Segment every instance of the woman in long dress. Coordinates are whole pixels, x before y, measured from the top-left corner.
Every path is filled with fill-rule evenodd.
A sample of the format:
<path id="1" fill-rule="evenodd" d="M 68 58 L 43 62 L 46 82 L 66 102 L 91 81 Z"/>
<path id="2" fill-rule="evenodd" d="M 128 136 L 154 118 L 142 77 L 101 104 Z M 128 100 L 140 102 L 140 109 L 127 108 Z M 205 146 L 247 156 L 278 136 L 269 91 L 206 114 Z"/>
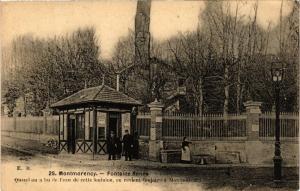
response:
<path id="1" fill-rule="evenodd" d="M 190 163 L 191 161 L 191 154 L 190 150 L 189 145 L 191 142 L 187 141 L 187 139 L 185 136 L 183 139 L 181 151 L 182 151 L 181 159 L 182 163 Z"/>

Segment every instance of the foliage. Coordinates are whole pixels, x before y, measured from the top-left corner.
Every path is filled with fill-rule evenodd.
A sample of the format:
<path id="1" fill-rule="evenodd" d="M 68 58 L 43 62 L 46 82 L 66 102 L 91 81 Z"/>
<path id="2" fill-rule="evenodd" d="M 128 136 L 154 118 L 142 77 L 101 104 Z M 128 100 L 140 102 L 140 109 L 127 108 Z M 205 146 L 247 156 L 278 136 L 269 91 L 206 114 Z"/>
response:
<path id="1" fill-rule="evenodd" d="M 201 16 L 202 25 L 192 32 L 181 33 L 163 42 L 158 42 L 152 39 L 149 51 L 151 56 L 147 66 L 141 66 L 134 62 L 134 38 L 133 33 L 126 38 L 121 39 L 117 45 L 113 57 L 112 65 L 121 68 L 131 67 L 123 74 L 123 80 L 127 83 L 125 92 L 141 100 L 146 104 L 154 100 L 153 89 L 153 84 L 159 84 L 155 91 L 158 98 L 167 103 L 171 93 L 176 91 L 178 85 L 177 81 L 181 79 L 185 80 L 186 94 L 181 107 L 185 112 L 193 112 L 197 113 L 214 112 L 222 113 L 235 112 L 239 113 L 244 111 L 243 103 L 249 100 L 263 101 L 262 110 L 272 111 L 274 90 L 270 73 L 271 65 L 270 55 L 278 56 L 285 65 L 286 74 L 282 86 L 282 111 L 295 111 L 298 107 L 298 60 L 299 52 L 298 48 L 299 40 L 299 19 L 297 15 L 300 6 L 295 2 L 292 13 L 286 17 L 280 17 L 280 22 L 277 27 L 271 29 L 270 25 L 266 28 L 262 28 L 257 22 L 257 11 L 259 7 L 259 2 L 253 3 L 253 15 L 248 18 L 240 12 L 244 7 L 244 2 L 238 2 L 235 6 L 231 6 L 225 1 L 212 1 L 207 3 L 206 9 Z"/>
<path id="2" fill-rule="evenodd" d="M 278 56 L 285 66 L 285 74 L 281 89 L 282 111 L 297 111 L 299 106 L 299 16 L 299 4 L 295 2 L 291 14 L 286 17 L 280 16 L 280 23 L 275 27 L 262 28 L 257 24 L 257 17 L 258 3 L 254 3 L 253 10 L 254 15 L 246 19 L 239 11 L 243 8 L 243 2 L 238 2 L 235 7 L 229 6 L 226 1 L 209 1 L 205 10 L 201 16 L 201 24 L 196 31 L 179 34 L 165 41 L 157 41 L 151 37 L 150 46 L 145 55 L 151 55 L 148 61 L 144 63 L 137 63 L 136 47 L 134 31 L 129 31 L 128 36 L 121 38 L 115 47 L 111 61 L 100 61 L 100 51 L 94 29 L 90 28 L 79 29 L 68 35 L 45 39 L 41 39 L 26 35 L 16 38 L 6 50 L 3 58 L 7 67 L 13 71 L 11 76 L 2 80 L 2 90 L 6 90 L 3 94 L 12 111 L 15 106 L 15 100 L 22 95 L 26 99 L 25 109 L 28 114 L 37 115 L 50 103 L 65 97 L 85 87 L 100 85 L 104 75 L 110 80 L 109 85 L 115 86 L 116 74 L 120 74 L 121 80 L 121 86 L 120 90 L 141 101 L 146 105 L 156 97 L 167 103 L 171 94 L 177 91 L 178 80 L 185 79 L 186 94 L 183 100 L 186 104 L 182 107 L 186 112 L 205 113 L 239 113 L 244 111 L 243 103 L 249 100 L 263 101 L 263 110 L 270 111 L 274 104 L 274 90 L 270 72 L 271 64 L 270 55 Z M 139 58 L 143 60 L 147 58 Z"/>
<path id="3" fill-rule="evenodd" d="M 10 49 L 12 50 L 10 55 L 12 58 L 9 64 L 14 66 L 15 74 L 9 81 L 13 81 L 16 85 L 12 87 L 9 85 L 8 91 L 5 95 L 10 99 L 12 106 L 15 99 L 12 95 L 12 90 L 19 92 L 18 96 L 24 97 L 26 101 L 24 110 L 31 115 L 40 115 L 42 110 L 50 104 L 71 94 L 85 87 L 99 85 L 102 83 L 102 75 L 105 71 L 105 66 L 99 60 L 99 48 L 94 28 L 86 28 L 76 30 L 70 35 L 63 36 L 46 39 L 41 39 L 26 35 L 18 37 L 12 42 Z"/>

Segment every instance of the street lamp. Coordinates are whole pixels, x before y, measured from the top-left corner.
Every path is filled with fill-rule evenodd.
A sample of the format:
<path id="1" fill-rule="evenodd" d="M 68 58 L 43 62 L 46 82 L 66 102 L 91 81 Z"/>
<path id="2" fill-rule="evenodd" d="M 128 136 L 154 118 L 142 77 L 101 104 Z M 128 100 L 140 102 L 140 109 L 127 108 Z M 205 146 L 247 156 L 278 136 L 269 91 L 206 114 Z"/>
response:
<path id="1" fill-rule="evenodd" d="M 131 123 L 130 121 L 131 125 L 131 132 L 135 133 L 136 131 L 136 117 L 138 113 L 138 111 L 137 107 L 134 106 L 131 111 Z"/>
<path id="2" fill-rule="evenodd" d="M 280 118 L 279 120 L 280 114 L 280 85 L 283 78 L 284 69 L 283 67 L 283 63 L 282 63 L 278 61 L 274 61 L 276 62 L 272 62 L 271 70 L 273 83 L 274 83 L 275 91 L 275 111 L 276 115 L 275 124 L 275 151 L 273 160 L 274 164 L 274 182 L 278 183 L 279 182 L 281 181 L 281 170 L 282 160 L 280 148 Z"/>

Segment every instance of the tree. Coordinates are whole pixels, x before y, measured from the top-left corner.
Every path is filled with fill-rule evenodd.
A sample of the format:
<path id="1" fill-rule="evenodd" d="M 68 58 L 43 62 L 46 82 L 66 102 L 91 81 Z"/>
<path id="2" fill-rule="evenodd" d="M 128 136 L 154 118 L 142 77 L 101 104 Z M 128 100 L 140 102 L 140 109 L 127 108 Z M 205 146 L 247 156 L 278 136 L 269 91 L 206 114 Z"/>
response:
<path id="1" fill-rule="evenodd" d="M 205 104 L 204 97 L 204 89 L 205 81 L 210 78 L 214 78 L 210 74 L 210 68 L 212 61 L 212 54 L 210 45 L 209 38 L 198 29 L 195 33 L 188 33 L 184 35 L 182 33 L 179 38 L 175 38 L 168 43 L 170 52 L 173 57 L 172 65 L 170 67 L 173 72 L 177 75 L 187 80 L 188 83 L 191 88 L 192 95 L 195 100 L 196 108 L 195 112 L 201 115 L 203 114 L 204 104 Z"/>
<path id="2" fill-rule="evenodd" d="M 13 113 L 14 109 L 16 106 L 16 101 L 20 96 L 20 91 L 16 86 L 12 85 L 10 85 L 7 91 L 4 96 L 5 100 L 6 98 L 5 103 L 7 104 L 9 111 L 8 115 L 11 116 Z"/>
<path id="3" fill-rule="evenodd" d="M 135 61 L 134 62 L 135 56 L 134 51 L 135 47 L 134 40 L 134 32 L 130 30 L 127 36 L 125 37 L 120 38 L 118 42 L 115 47 L 113 55 L 111 60 L 111 74 L 113 79 L 116 79 L 116 75 L 119 74 L 121 83 L 124 86 L 121 86 L 121 91 L 128 93 L 128 89 L 134 88 L 130 86 L 133 83 L 129 82 L 130 80 L 130 74 L 132 73 Z"/>
<path id="4" fill-rule="evenodd" d="M 11 51 L 11 59 L 8 59 L 14 67 L 17 75 L 11 80 L 15 85 L 9 85 L 10 90 L 6 96 L 17 95 L 24 98 L 25 106 L 25 110 L 28 114 L 35 115 L 40 115 L 42 110 L 53 102 L 65 97 L 85 87 L 99 85 L 102 83 L 102 77 L 106 70 L 105 66 L 99 61 L 99 55 L 100 53 L 94 28 L 83 28 L 75 31 L 70 35 L 68 35 L 46 39 L 35 38 L 31 36 L 22 36 L 18 37 L 12 42 Z M 20 94 L 11 94 L 17 89 Z"/>

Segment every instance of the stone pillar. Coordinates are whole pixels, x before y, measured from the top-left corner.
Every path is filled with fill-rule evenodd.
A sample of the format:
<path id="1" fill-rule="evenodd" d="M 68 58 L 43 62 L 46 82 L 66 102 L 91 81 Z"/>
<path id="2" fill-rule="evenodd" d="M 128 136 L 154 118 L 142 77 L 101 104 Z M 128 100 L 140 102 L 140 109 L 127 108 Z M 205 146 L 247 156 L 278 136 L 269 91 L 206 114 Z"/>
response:
<path id="1" fill-rule="evenodd" d="M 245 108 L 246 106 L 246 111 L 247 119 L 246 126 L 247 140 L 251 141 L 258 140 L 259 140 L 259 117 L 261 113 L 261 108 L 260 110 L 261 102 L 248 101 L 244 103 Z"/>
<path id="2" fill-rule="evenodd" d="M 149 160 L 154 161 L 160 161 L 160 151 L 162 147 L 162 110 L 164 106 L 163 104 L 156 99 L 156 100 L 148 105 L 150 107 L 151 117 L 150 139 L 149 142 Z"/>
<path id="3" fill-rule="evenodd" d="M 247 117 L 246 124 L 246 133 L 247 139 L 245 143 L 245 149 L 247 161 L 250 164 L 262 164 L 263 159 L 264 155 L 264 147 L 263 143 L 259 140 L 259 119 L 261 112 L 260 105 L 261 107 L 261 102 L 249 101 L 248 101 L 243 104 L 246 108 L 246 113 Z"/>

